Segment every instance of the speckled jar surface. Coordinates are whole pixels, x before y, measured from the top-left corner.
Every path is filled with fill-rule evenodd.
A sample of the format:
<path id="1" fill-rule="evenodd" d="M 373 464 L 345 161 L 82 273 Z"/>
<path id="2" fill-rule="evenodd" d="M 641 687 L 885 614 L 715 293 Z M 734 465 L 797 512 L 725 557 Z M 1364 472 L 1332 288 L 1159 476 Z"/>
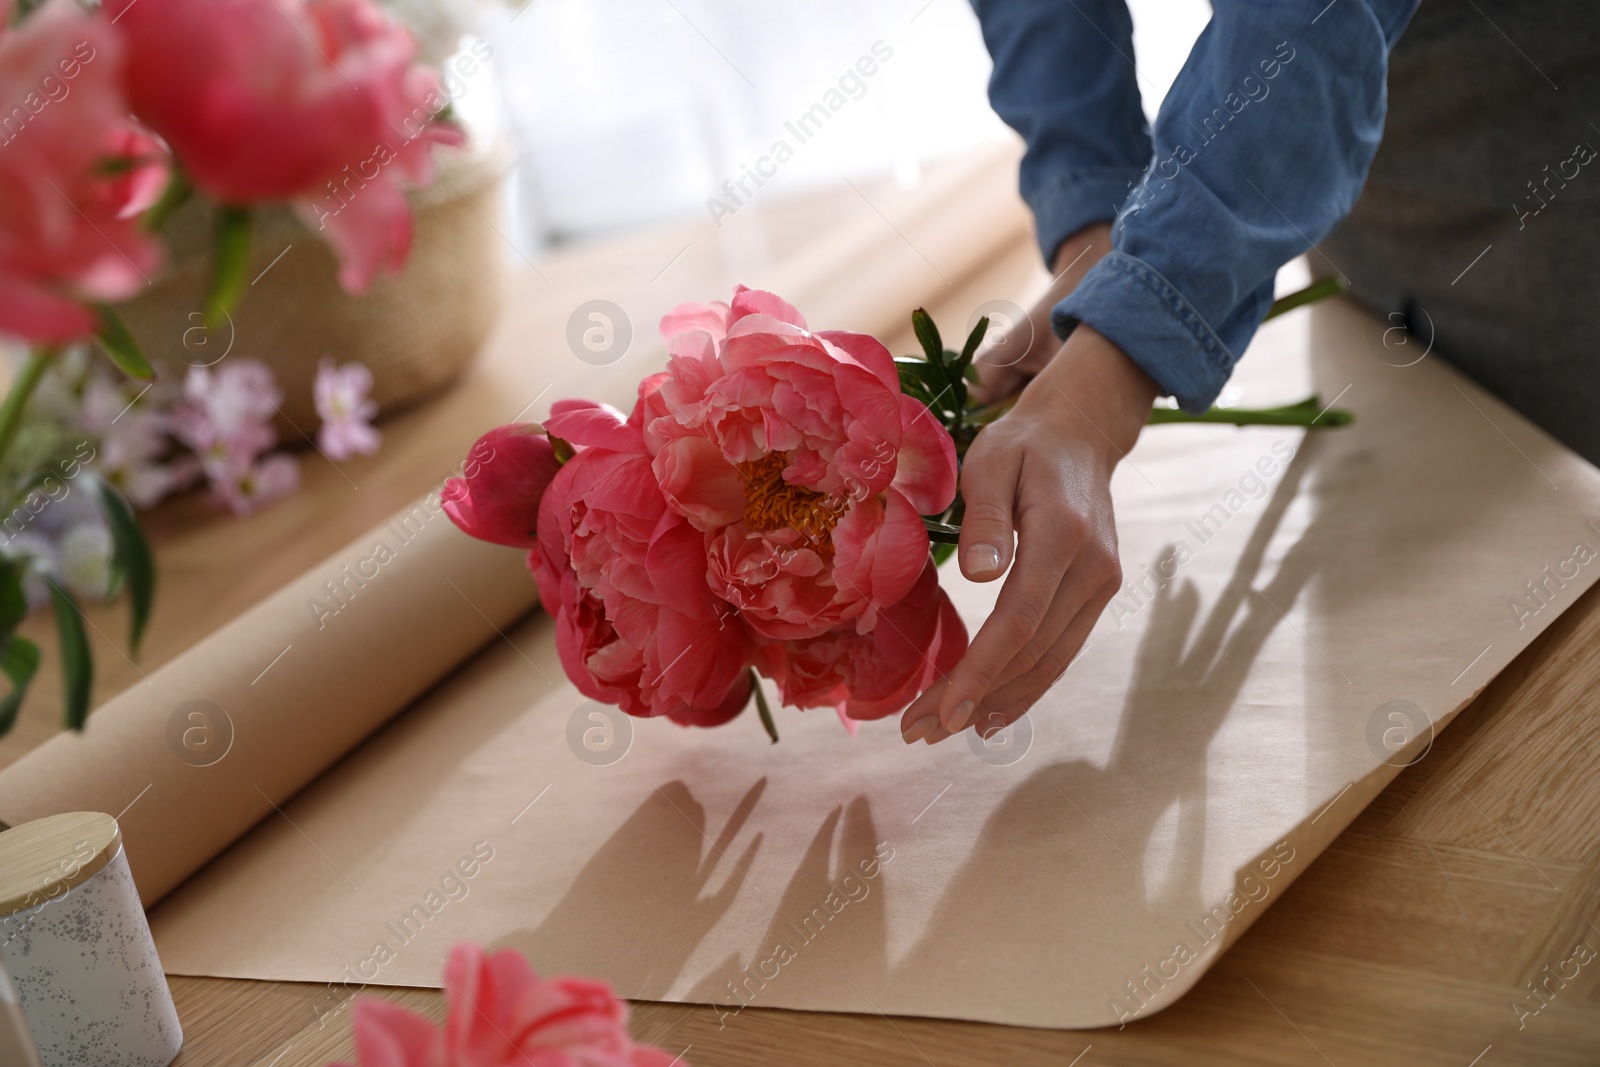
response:
<path id="1" fill-rule="evenodd" d="M 0 920 L 0 957 L 10 973 L 44 1067 L 168 1067 L 182 1045 L 181 1028 L 121 843 L 109 863 L 85 881 Z"/>

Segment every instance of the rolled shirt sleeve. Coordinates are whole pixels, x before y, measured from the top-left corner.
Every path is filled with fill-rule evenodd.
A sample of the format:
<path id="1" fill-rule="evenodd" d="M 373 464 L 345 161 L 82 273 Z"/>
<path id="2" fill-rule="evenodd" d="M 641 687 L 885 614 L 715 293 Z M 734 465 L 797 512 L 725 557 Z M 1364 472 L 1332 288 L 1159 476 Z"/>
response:
<path id="1" fill-rule="evenodd" d="M 1114 217 L 1113 252 L 1091 269 L 1074 291 L 1053 310 L 1053 326 L 1062 337 L 1082 321 L 1114 342 L 1186 410 L 1201 412 L 1213 402 L 1270 306 L 1276 269 L 1326 236 L 1351 211 L 1383 132 L 1387 54 L 1416 7 L 1417 0 L 1335 0 L 1330 4 L 1267 0 L 1216 0 L 1211 18 L 1162 106 L 1152 136 L 1153 148 Z M 1078 80 L 1058 78 L 1036 92 L 1058 102 L 1053 117 L 1068 114 L 1063 87 Z M 1086 49 L 1098 35 L 1087 25 L 1073 31 Z M 1129 62 L 1103 37 L 1100 48 L 1119 63 Z M 997 53 L 995 83 L 1009 84 Z M 986 30 L 986 37 L 1006 38 L 1004 29 Z M 1049 188 L 1050 180 L 1035 176 L 1039 188 Z"/>
<path id="2" fill-rule="evenodd" d="M 1020 191 L 1033 213 L 1040 249 L 1048 264 L 1064 239 L 1091 223 L 1113 219 L 1151 159 L 1152 141 L 1142 107 L 1133 62 L 1132 23 L 1125 0 L 972 0 L 994 65 L 988 91 L 992 107 L 1027 143 L 1019 174 Z"/>

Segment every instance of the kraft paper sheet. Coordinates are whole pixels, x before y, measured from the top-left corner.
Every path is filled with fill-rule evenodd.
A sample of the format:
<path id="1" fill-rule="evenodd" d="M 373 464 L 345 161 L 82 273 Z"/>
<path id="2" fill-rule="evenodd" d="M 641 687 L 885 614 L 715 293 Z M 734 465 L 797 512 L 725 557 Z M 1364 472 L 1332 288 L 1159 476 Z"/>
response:
<path id="1" fill-rule="evenodd" d="M 358 983 L 435 986 L 446 949 L 461 938 L 524 950 L 540 971 L 601 975 L 625 997 L 751 1006 L 953 1017 L 1045 1027 L 1088 1027 L 1146 1015 L 1174 1001 L 1267 909 L 1410 757 L 1600 574 L 1600 474 L 1432 356 L 1404 369 L 1381 361 L 1380 324 L 1341 304 L 1269 325 L 1240 370 L 1245 404 L 1296 400 L 1312 387 L 1358 415 L 1352 428 L 1318 434 L 1280 428 L 1164 427 L 1148 431 L 1114 482 L 1126 587 L 1061 682 L 1002 742 L 903 746 L 893 718 L 848 737 L 831 713 L 776 710 L 782 743 L 771 745 L 751 713 L 718 731 L 690 731 L 588 705 L 563 677 L 543 615 L 514 621 L 533 599 L 517 553 L 472 545 L 436 517 L 319 629 L 306 605 L 344 563 L 370 554 L 362 541 L 100 711 L 86 736 L 57 739 L 0 776 L 0 817 L 14 821 L 69 807 L 103 807 L 155 783 L 124 822 L 127 847 L 147 900 L 165 897 L 151 916 L 162 961 L 171 973 L 320 982 L 311 1006 L 334 1010 Z M 195 698 L 225 707 L 236 728 L 231 752 L 207 768 L 176 759 L 165 734 L 173 707 Z M 998 592 L 942 574 L 973 628 Z M 357 741 L 463 659 L 462 665 L 359 747 Z"/>

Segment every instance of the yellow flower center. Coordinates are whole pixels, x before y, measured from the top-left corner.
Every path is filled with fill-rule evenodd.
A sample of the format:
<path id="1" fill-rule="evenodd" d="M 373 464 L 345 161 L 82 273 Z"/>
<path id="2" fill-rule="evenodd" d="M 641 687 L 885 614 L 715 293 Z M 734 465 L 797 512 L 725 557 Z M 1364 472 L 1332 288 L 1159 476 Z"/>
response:
<path id="1" fill-rule="evenodd" d="M 782 472 L 788 464 L 788 453 L 774 452 L 759 459 L 737 464 L 746 481 L 743 520 L 751 531 L 762 532 L 785 528 L 795 530 L 825 559 L 830 559 L 833 551 L 831 532 L 845 511 L 844 502 L 835 497 L 785 481 Z"/>

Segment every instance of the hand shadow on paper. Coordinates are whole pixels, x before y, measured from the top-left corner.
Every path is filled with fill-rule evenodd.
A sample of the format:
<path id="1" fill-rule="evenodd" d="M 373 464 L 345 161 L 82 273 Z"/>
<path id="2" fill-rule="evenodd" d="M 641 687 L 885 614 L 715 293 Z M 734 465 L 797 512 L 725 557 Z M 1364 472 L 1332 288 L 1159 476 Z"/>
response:
<path id="1" fill-rule="evenodd" d="M 657 787 L 581 869 L 571 887 L 536 929 L 517 931 L 495 942 L 494 948 L 511 947 L 523 952 L 538 971 L 594 973 L 613 982 L 618 995 L 634 999 L 656 999 L 666 994 L 701 941 L 720 921 L 739 892 L 763 839 L 758 831 L 737 858 L 728 853 L 768 784 L 764 777 L 753 783 L 713 841 L 708 831 L 705 811 L 682 781 L 675 780 Z M 721 877 L 720 887 L 707 892 L 714 877 Z"/>
<path id="2" fill-rule="evenodd" d="M 862 985 L 880 986 L 887 976 L 887 918 L 877 850 L 879 841 L 868 798 L 858 794 L 845 808 L 834 808 L 824 820 L 780 898 L 765 933 L 751 945 L 729 954 L 682 997 L 688 1002 L 730 1005 L 737 1009 L 769 1003 L 780 990 L 786 1006 L 804 1006 L 808 991 L 833 989 L 842 974 Z"/>
<path id="3" fill-rule="evenodd" d="M 1016 990 L 1018 975 L 1047 977 L 1019 995 L 1043 1006 L 1070 990 L 1080 1000 L 1102 985 L 1108 998 L 1149 959 L 1138 959 L 1125 975 L 1118 968 L 1146 942 L 1170 950 L 1186 919 L 1198 921 L 1209 912 L 1201 892 L 1207 806 L 1208 748 L 1238 697 L 1264 644 L 1297 600 L 1329 546 L 1319 545 L 1316 518 L 1282 557 L 1269 583 L 1256 586 L 1270 545 L 1319 451 L 1315 435 L 1308 435 L 1267 504 L 1227 584 L 1202 617 L 1199 592 L 1187 578 L 1167 583 L 1142 610 L 1149 613 L 1110 758 L 1103 769 L 1083 759 L 1053 763 L 1034 770 L 986 821 L 967 860 L 929 917 L 919 939 L 890 972 L 879 1006 L 910 1004 L 961 1014 L 962 989 Z M 1157 869 L 1141 870 L 1153 835 L 1174 805 L 1178 808 L 1171 857 Z M 963 961 L 960 982 L 949 982 L 952 960 Z M 997 936 L 1004 944 L 981 945 L 975 938 Z"/>

